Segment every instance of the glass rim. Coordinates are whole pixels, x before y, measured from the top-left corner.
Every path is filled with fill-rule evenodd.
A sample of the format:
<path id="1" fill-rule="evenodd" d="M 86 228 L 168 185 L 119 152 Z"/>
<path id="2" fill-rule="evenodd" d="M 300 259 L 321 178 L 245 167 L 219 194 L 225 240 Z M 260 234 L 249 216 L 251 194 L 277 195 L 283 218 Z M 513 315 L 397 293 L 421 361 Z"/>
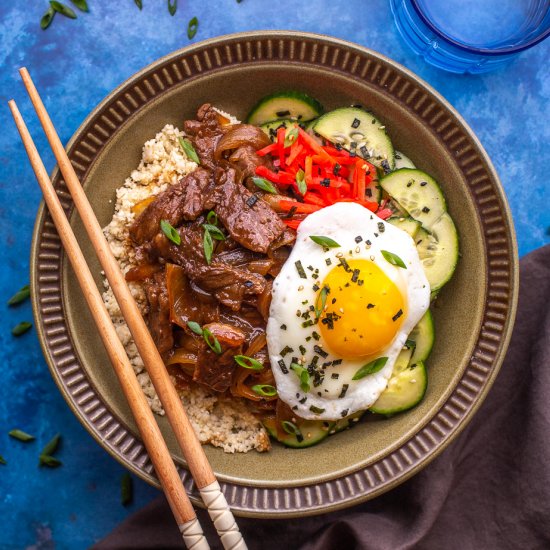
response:
<path id="1" fill-rule="evenodd" d="M 444 33 L 434 25 L 434 23 L 429 20 L 419 7 L 418 0 L 411 0 L 411 4 L 413 8 L 422 21 L 437 35 L 447 42 L 460 49 L 470 53 L 498 56 L 499 55 L 506 55 L 518 53 L 539 43 L 550 35 L 550 27 L 541 34 L 533 38 L 524 44 L 516 46 L 511 46 L 500 49 L 494 49 L 471 46 L 469 46 L 456 40 Z"/>

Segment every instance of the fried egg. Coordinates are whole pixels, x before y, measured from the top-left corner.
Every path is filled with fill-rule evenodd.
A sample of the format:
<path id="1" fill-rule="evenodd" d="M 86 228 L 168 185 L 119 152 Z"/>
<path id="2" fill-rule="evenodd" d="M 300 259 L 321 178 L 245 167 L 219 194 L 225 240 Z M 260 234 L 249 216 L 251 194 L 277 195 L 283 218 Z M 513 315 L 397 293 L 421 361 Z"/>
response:
<path id="1" fill-rule="evenodd" d="M 405 344 L 408 335 L 429 307 L 430 289 L 412 238 L 405 232 L 384 221 L 368 210 L 356 203 L 337 203 L 310 215 L 300 224 L 294 248 L 274 282 L 267 331 L 268 350 L 279 397 L 302 418 L 311 419 L 336 420 L 370 407 L 385 389 L 397 356 Z"/>

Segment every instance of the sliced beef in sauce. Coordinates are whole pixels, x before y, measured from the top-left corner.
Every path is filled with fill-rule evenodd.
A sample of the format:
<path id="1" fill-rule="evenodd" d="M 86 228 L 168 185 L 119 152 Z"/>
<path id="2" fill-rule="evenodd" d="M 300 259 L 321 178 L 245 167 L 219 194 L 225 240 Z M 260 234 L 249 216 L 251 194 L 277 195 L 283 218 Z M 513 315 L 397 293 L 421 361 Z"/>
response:
<path id="1" fill-rule="evenodd" d="M 148 205 L 139 217 L 134 221 L 129 230 L 130 235 L 133 241 L 139 244 L 152 239 L 159 231 L 161 220 L 165 220 L 175 227 L 185 220 L 194 220 L 206 209 L 213 208 L 212 191 L 214 185 L 211 172 L 200 167 L 166 190 L 158 195 L 154 201 Z"/>
<path id="2" fill-rule="evenodd" d="M 209 330 L 213 336 L 217 339 L 222 349 L 222 353 L 219 354 L 212 350 L 204 340 L 200 343 L 198 353 L 197 362 L 193 376 L 193 380 L 207 386 L 216 391 L 223 392 L 227 390 L 231 385 L 233 375 L 236 369 L 236 364 L 233 357 L 242 353 L 243 345 L 245 341 L 245 336 L 244 332 L 233 326 L 221 323 L 211 323 L 202 327 Z"/>
<path id="3" fill-rule="evenodd" d="M 256 149 L 249 145 L 243 145 L 232 152 L 229 158 L 229 162 L 240 170 L 244 179 L 255 176 L 256 174 L 256 168 L 259 166 L 265 166 L 270 169 L 272 168 L 272 164 L 268 157 L 261 157 L 256 154 Z M 258 189 L 252 182 L 252 185 L 247 185 L 248 188 L 253 191 Z"/>
<path id="4" fill-rule="evenodd" d="M 159 353 L 163 354 L 171 349 L 174 343 L 172 327 L 170 319 L 170 312 L 165 271 L 155 273 L 155 275 L 144 282 L 144 287 L 149 306 L 148 321 L 148 327 Z"/>
<path id="5" fill-rule="evenodd" d="M 232 238 L 244 247 L 256 252 L 266 253 L 271 245 L 285 230 L 286 226 L 272 209 L 264 202 L 258 199 L 239 182 L 235 169 L 230 167 L 216 169 L 216 205 L 214 209 L 220 220 L 228 231 Z"/>

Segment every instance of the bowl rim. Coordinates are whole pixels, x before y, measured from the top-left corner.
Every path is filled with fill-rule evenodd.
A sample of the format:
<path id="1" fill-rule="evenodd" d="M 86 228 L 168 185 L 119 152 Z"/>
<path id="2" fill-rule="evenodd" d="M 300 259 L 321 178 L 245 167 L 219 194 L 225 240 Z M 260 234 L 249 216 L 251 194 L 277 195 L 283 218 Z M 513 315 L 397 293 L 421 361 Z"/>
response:
<path id="1" fill-rule="evenodd" d="M 454 117 L 461 129 L 474 144 L 493 185 L 493 190 L 502 207 L 502 222 L 507 232 L 511 262 L 510 267 L 510 294 L 506 320 L 503 325 L 499 347 L 491 364 L 492 369 L 485 379 L 473 402 L 459 420 L 439 442 L 406 471 L 394 476 L 389 482 L 383 482 L 370 491 L 353 495 L 340 501 L 323 502 L 320 506 L 313 505 L 306 509 L 266 511 L 258 508 L 250 509 L 233 508 L 236 515 L 252 517 L 275 517 L 280 518 L 313 515 L 344 508 L 375 497 L 407 480 L 437 457 L 464 428 L 482 403 L 497 376 L 510 340 L 517 307 L 519 270 L 516 238 L 511 213 L 501 183 L 489 157 L 478 139 L 465 121 L 447 100 L 422 79 L 398 63 L 375 51 L 353 43 L 326 35 L 294 31 L 270 31 L 234 33 L 213 38 L 176 50 L 154 61 L 122 82 L 97 105 L 82 122 L 65 147 L 70 153 L 90 123 L 111 101 L 143 76 L 153 72 L 168 61 L 199 52 L 211 46 L 218 46 L 229 43 L 264 39 L 311 40 L 353 51 L 388 65 L 396 72 L 406 75 L 440 103 L 448 113 Z M 38 209 L 31 246 L 31 271 L 33 315 L 41 348 L 53 378 L 70 408 L 94 439 L 121 464 L 149 483 L 158 486 L 158 481 L 124 456 L 96 432 L 88 417 L 74 401 L 74 397 L 64 385 L 62 377 L 47 341 L 40 305 L 38 254 L 47 212 L 43 200 Z M 188 479 L 190 496 L 195 505 L 203 506 L 192 480 Z M 247 486 L 253 489 L 260 487 L 268 492 L 276 490 L 276 483 L 261 485 L 253 481 Z M 436 417 L 437 411 L 414 430 L 419 431 Z M 239 486 L 246 487 L 242 484 L 232 484 L 230 480 L 221 482 L 222 488 Z M 337 481 L 338 477 L 323 476 L 318 483 Z M 52 181 L 59 180 L 59 171 L 56 165 L 51 174 Z M 107 142 L 131 120 L 131 115 L 108 139 Z M 139 439 L 130 427 L 124 426 L 125 430 Z M 67 257 L 62 253 L 60 272 Z M 316 487 L 316 483 L 301 487 Z M 313 67 L 319 67 L 314 63 L 307 63 Z M 375 463 L 382 461 L 382 457 L 376 459 Z M 264 59 L 260 63 L 270 63 Z"/>

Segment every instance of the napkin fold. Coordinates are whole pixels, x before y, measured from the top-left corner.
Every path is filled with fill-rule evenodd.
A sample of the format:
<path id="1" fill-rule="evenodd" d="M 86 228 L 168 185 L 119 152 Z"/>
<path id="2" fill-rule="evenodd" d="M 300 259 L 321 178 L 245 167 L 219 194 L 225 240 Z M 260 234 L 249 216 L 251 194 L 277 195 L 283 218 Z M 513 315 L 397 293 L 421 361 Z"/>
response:
<path id="1" fill-rule="evenodd" d="M 550 549 L 550 246 L 546 246 L 526 256 L 520 261 L 520 287 L 517 317 L 508 353 L 492 389 L 468 426 L 444 452 L 418 474 L 398 487 L 373 500 L 342 511 L 309 518 L 274 520 L 236 518 L 250 550 L 263 549 L 341 550 L 470 549 Z M 124 521 L 109 535 L 93 547 L 98 550 L 129 548 L 136 549 L 181 548 L 181 539 L 163 495 Z M 222 547 L 205 511 L 197 509 L 197 514 L 213 549 Z"/>

